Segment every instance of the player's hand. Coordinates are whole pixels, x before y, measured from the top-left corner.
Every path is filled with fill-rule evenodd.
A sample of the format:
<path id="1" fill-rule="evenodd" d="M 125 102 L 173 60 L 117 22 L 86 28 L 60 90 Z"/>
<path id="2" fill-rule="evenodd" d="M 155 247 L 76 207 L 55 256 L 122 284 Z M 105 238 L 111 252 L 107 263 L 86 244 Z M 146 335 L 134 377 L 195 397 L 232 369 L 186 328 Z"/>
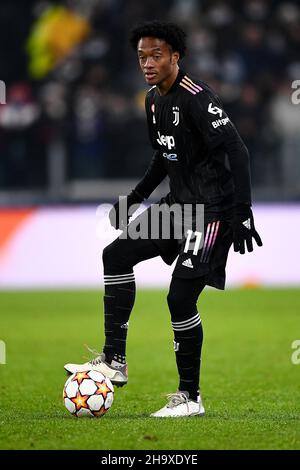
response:
<path id="1" fill-rule="evenodd" d="M 112 209 L 110 210 L 109 215 L 110 223 L 115 229 L 119 229 L 123 230 L 127 227 L 130 218 L 135 210 L 137 210 L 139 204 L 144 200 L 134 189 L 127 197 L 119 199 L 114 205 Z"/>
<path id="2" fill-rule="evenodd" d="M 248 252 L 253 252 L 253 246 L 252 239 L 253 237 L 259 247 L 263 245 L 261 238 L 255 228 L 254 224 L 254 220 L 252 211 L 249 205 L 243 204 L 239 204 L 236 208 L 232 226 L 233 232 L 233 239 L 234 251 L 244 255 L 245 251 L 245 243 L 247 248 Z"/>

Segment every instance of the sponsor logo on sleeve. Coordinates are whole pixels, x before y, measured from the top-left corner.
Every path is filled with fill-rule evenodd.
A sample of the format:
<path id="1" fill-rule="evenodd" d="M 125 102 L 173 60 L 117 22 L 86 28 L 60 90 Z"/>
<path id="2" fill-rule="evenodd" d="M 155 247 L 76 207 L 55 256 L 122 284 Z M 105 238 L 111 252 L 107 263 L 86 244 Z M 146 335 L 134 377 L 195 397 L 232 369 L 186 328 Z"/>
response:
<path id="1" fill-rule="evenodd" d="M 220 119 L 217 120 L 212 122 L 211 125 L 212 123 L 213 128 L 216 128 L 215 129 L 222 125 L 226 125 L 229 121 L 229 119 L 227 116 L 226 118 Z"/>
<path id="2" fill-rule="evenodd" d="M 215 115 L 217 114 L 221 117 L 222 117 L 222 113 L 223 113 L 222 109 L 218 108 L 220 107 L 214 106 L 213 107 L 213 103 L 209 103 L 208 110 L 208 112 Z"/>

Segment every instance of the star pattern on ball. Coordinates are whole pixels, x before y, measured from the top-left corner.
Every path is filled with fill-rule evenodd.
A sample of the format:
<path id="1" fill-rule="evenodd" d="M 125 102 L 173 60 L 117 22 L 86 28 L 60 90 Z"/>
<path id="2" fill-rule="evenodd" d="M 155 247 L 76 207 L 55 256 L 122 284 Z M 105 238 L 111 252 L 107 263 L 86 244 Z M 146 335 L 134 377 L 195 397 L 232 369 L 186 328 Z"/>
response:
<path id="1" fill-rule="evenodd" d="M 105 414 L 108 410 L 104 408 L 106 407 L 102 406 L 99 411 L 93 411 L 94 416 L 99 417 L 100 417 Z"/>
<path id="2" fill-rule="evenodd" d="M 76 397 L 69 399 L 75 404 L 76 408 L 76 411 L 78 411 L 82 408 L 86 408 L 87 409 L 89 408 L 87 403 L 86 403 L 89 397 L 89 395 L 81 395 L 78 391 Z"/>
<path id="3" fill-rule="evenodd" d="M 90 379 L 90 377 L 87 372 L 78 372 L 74 377 L 72 380 L 72 381 L 76 381 L 76 379 L 79 385 L 80 385 L 84 379 Z"/>
<path id="4" fill-rule="evenodd" d="M 105 400 L 106 398 L 108 393 L 112 391 L 111 390 L 107 385 L 105 382 L 95 382 L 98 388 L 97 389 L 96 394 L 102 394 L 104 398 Z"/>

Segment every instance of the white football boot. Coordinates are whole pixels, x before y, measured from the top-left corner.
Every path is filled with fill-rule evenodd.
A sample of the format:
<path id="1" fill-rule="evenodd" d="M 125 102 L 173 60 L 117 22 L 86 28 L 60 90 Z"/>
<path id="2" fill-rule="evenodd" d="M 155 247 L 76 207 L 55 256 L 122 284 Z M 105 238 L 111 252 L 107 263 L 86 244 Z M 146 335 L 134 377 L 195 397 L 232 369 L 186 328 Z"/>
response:
<path id="1" fill-rule="evenodd" d="M 81 364 L 77 364 L 69 363 L 64 365 L 64 369 L 71 374 L 78 372 L 83 372 L 93 370 L 97 371 L 109 378 L 114 385 L 121 387 L 128 383 L 128 368 L 127 364 L 121 364 L 113 360 L 110 364 L 105 361 L 105 353 L 101 353 L 100 355 L 88 362 Z"/>
<path id="2" fill-rule="evenodd" d="M 189 394 L 186 392 L 177 391 L 175 393 L 167 395 L 168 401 L 167 405 L 162 408 L 149 416 L 158 418 L 173 417 L 203 416 L 205 414 L 205 410 L 202 403 L 200 395 L 198 397 L 196 401 L 189 399 Z"/>

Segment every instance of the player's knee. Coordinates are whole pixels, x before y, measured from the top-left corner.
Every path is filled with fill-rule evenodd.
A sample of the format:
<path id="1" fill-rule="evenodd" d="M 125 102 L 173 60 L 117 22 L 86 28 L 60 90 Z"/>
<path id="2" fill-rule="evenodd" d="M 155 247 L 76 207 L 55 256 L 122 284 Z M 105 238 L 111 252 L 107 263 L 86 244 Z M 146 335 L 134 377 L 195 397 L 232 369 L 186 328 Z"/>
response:
<path id="1" fill-rule="evenodd" d="M 114 242 L 104 248 L 102 256 L 103 264 L 105 272 L 106 271 L 110 271 L 110 270 L 118 268 L 118 267 L 120 263 L 120 258 L 118 255 L 118 248 L 115 244 Z"/>
<path id="2" fill-rule="evenodd" d="M 111 246 L 113 244 L 111 244 L 107 246 L 103 249 L 102 258 L 102 259 L 104 266 L 108 266 L 110 262 L 113 257 L 113 250 Z"/>
<path id="3" fill-rule="evenodd" d="M 174 319 L 185 314 L 187 312 L 194 311 L 196 306 L 194 301 L 182 291 L 170 290 L 168 294 L 167 299 L 168 304 L 172 319 Z"/>
<path id="4" fill-rule="evenodd" d="M 175 292 L 173 292 L 170 290 L 167 296 L 167 300 L 168 306 L 170 311 L 172 311 L 174 306 L 176 305 L 177 301 L 177 296 Z"/>
<path id="5" fill-rule="evenodd" d="M 126 273 L 132 271 L 132 264 L 130 261 L 130 255 L 126 256 L 126 253 L 117 239 L 113 242 L 104 248 L 102 256 L 103 264 L 104 268 L 104 272 L 110 274 L 120 274 L 124 272 Z"/>

